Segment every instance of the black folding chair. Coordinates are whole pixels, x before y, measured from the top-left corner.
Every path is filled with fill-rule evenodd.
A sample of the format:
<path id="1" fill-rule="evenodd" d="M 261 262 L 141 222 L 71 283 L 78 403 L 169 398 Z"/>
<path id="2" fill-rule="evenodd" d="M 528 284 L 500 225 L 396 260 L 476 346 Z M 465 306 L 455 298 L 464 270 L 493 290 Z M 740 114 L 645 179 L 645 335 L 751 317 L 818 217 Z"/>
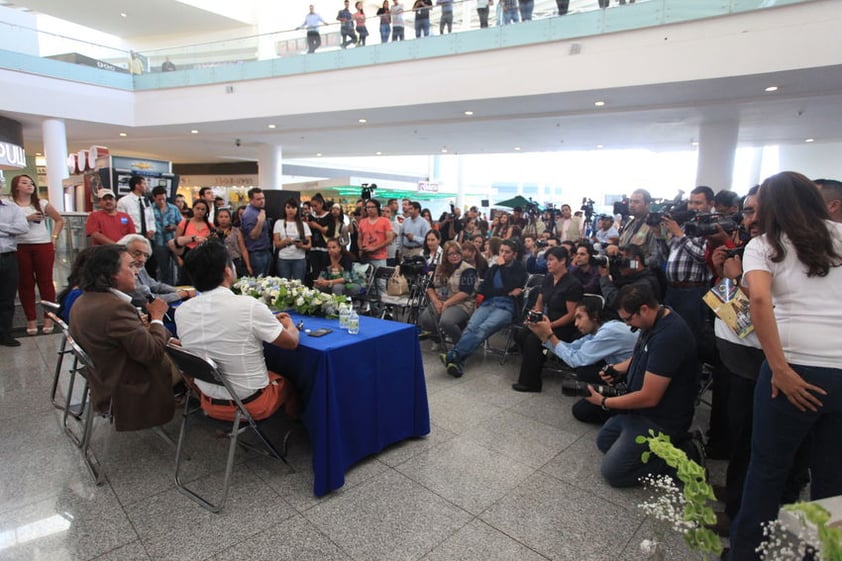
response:
<path id="1" fill-rule="evenodd" d="M 544 278 L 544 274 L 532 274 L 528 278 L 524 286 L 521 297 L 522 301 L 522 306 L 515 318 L 514 322 L 507 329 L 506 339 L 504 348 L 500 350 L 489 348 L 492 352 L 498 352 L 502 355 L 500 361 L 501 365 L 505 364 L 508 356 L 516 353 L 512 349 L 516 332 L 525 329 L 524 321 L 528 312 L 533 308 L 537 300 Z"/>
<path id="2" fill-rule="evenodd" d="M 66 355 L 73 354 L 71 350 L 67 349 L 67 338 L 69 335 L 69 329 L 67 325 L 57 314 L 60 308 L 59 304 L 42 300 L 41 305 L 45 309 L 46 315 L 63 332 L 63 337 L 57 354 L 57 358 L 53 380 L 51 388 L 50 399 L 54 407 L 58 409 L 65 409 L 66 403 L 56 399 L 65 357 Z M 75 362 L 70 372 L 76 368 Z"/>
<path id="3" fill-rule="evenodd" d="M 230 396 L 232 402 L 236 407 L 235 418 L 226 435 L 230 440 L 221 499 L 215 505 L 187 487 L 181 480 L 181 467 L 184 447 L 187 437 L 187 418 L 202 409 L 198 404 L 191 407 L 191 396 L 199 390 L 191 383 L 186 383 L 188 388 L 176 450 L 175 480 L 178 491 L 208 510 L 217 513 L 222 509 L 227 499 L 237 445 L 256 451 L 274 459 L 280 460 L 289 465 L 286 459 L 286 446 L 291 430 L 285 434 L 281 451 L 268 439 L 235 392 L 231 384 L 212 359 L 198 355 L 180 346 L 170 343 L 166 347 L 169 356 L 186 377 L 200 380 L 207 383 L 224 387 Z M 254 446 L 238 439 L 239 435 L 251 428 L 264 447 Z"/>

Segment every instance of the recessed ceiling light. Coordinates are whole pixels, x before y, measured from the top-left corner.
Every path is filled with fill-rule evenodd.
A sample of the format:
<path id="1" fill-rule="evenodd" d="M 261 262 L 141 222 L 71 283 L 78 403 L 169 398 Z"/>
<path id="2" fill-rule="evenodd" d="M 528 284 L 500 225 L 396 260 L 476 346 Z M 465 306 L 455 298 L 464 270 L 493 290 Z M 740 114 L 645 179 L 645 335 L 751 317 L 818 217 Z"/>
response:
<path id="1" fill-rule="evenodd" d="M 517 146 L 515 147 L 514 148 L 515 151 L 519 151 L 522 149 L 518 146 Z"/>
<path id="2" fill-rule="evenodd" d="M 382 152 L 381 151 L 377 151 L 376 154 L 376 155 L 380 156 L 378 155 L 382 155 Z"/>
<path id="3" fill-rule="evenodd" d="M 128 133 L 122 132 L 118 134 L 120 135 L 118 136 L 122 137 L 126 137 Z"/>
<path id="4" fill-rule="evenodd" d="M 447 148 L 442 148 L 441 151 L 442 153 L 446 153 L 448 152 Z"/>
<path id="5" fill-rule="evenodd" d="M 604 106 L 607 103 L 604 101 L 598 100 L 600 101 L 595 101 L 594 104 L 595 106 L 600 107 Z"/>
<path id="6" fill-rule="evenodd" d="M 463 113 L 467 116 L 472 116 L 474 114 L 473 111 L 466 111 Z"/>
<path id="7" fill-rule="evenodd" d="M 767 92 L 774 92 L 778 90 L 780 88 L 777 86 L 768 86 L 770 87 L 766 87 L 764 91 Z"/>
<path id="8" fill-rule="evenodd" d="M 38 156 L 42 156 L 42 153 L 40 152 L 36 152 L 36 154 L 34 155 Z"/>
<path id="9" fill-rule="evenodd" d="M 125 13 L 120 13 L 120 16 L 124 18 L 127 18 L 127 14 Z"/>
<path id="10" fill-rule="evenodd" d="M 807 138 L 803 141 L 805 142 L 808 143 L 812 143 L 816 140 L 813 138 Z"/>
<path id="11" fill-rule="evenodd" d="M 601 144 L 597 144 L 596 147 L 598 149 L 603 149 L 604 147 L 605 146 Z"/>
<path id="12" fill-rule="evenodd" d="M 269 124 L 268 127 L 270 129 L 275 129 L 276 127 L 276 125 L 274 124 Z"/>
<path id="13" fill-rule="evenodd" d="M 362 124 L 364 124 L 368 121 L 365 119 L 359 119 L 358 122 Z"/>
<path id="14" fill-rule="evenodd" d="M 691 146 L 696 147 L 700 146 L 699 145 L 699 142 L 697 141 L 691 141 Z"/>
<path id="15" fill-rule="evenodd" d="M 321 153 L 317 153 L 316 156 L 318 157 L 322 157 L 323 154 Z"/>
<path id="16" fill-rule="evenodd" d="M 194 129 L 190 131 L 192 135 L 193 134 L 198 134 L 199 132 L 200 131 Z"/>

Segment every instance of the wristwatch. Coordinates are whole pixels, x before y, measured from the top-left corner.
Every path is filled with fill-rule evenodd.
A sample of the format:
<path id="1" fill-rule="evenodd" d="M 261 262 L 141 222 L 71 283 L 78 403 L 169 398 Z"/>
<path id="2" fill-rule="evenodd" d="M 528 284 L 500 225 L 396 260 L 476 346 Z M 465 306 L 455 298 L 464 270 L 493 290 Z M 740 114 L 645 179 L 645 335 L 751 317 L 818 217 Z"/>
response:
<path id="1" fill-rule="evenodd" d="M 609 409 L 606 405 L 607 396 L 603 396 L 601 402 L 600 406 L 603 411 L 609 411 Z"/>

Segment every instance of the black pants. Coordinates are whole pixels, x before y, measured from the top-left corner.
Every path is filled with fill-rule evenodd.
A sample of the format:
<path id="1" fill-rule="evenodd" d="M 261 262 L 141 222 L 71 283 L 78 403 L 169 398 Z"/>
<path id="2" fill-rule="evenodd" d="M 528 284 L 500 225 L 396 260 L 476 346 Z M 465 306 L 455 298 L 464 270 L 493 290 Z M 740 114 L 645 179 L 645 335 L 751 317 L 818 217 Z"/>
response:
<path id="1" fill-rule="evenodd" d="M 488 28 L 488 24 L 489 8 L 477 8 L 477 12 L 479 17 L 480 23 L 480 28 Z"/>
<path id="2" fill-rule="evenodd" d="M 518 383 L 536 389 L 540 390 L 542 386 L 542 372 L 544 363 L 546 359 L 541 341 L 527 328 L 523 327 L 516 332 L 515 338 L 521 350 L 522 360 Z M 578 331 L 572 326 L 555 328 L 554 332 L 559 339 L 566 342 L 574 341 L 577 337 Z"/>
<path id="3" fill-rule="evenodd" d="M 14 313 L 14 309 L 15 295 L 17 291 L 19 277 L 17 256 L 15 251 L 12 251 L 0 254 L 0 339 L 11 337 L 11 333 Z"/>
<path id="4" fill-rule="evenodd" d="M 569 6 L 569 0 L 556 0 L 557 5 L 558 13 L 559 16 L 564 15 L 568 12 Z"/>
<path id="5" fill-rule="evenodd" d="M 317 48 L 321 46 L 321 39 L 320 34 L 316 31 L 308 31 L 307 33 L 308 53 L 311 54 L 315 52 Z"/>

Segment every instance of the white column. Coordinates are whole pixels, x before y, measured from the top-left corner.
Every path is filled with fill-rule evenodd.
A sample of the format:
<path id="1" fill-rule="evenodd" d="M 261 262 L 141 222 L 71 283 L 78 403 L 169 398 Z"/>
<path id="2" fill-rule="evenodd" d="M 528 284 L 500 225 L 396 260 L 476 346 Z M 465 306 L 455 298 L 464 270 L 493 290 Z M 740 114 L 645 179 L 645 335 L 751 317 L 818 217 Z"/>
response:
<path id="1" fill-rule="evenodd" d="M 61 181 L 69 176 L 66 162 L 68 157 L 65 124 L 63 120 L 53 119 L 48 119 L 42 122 L 42 132 L 47 169 L 49 199 L 52 205 L 60 211 L 64 211 L 64 192 Z"/>
<path id="2" fill-rule="evenodd" d="M 268 190 L 283 190 L 282 179 L 283 174 L 282 165 L 282 147 L 268 144 L 261 144 L 258 149 L 258 182 L 261 189 Z"/>
<path id="3" fill-rule="evenodd" d="M 699 149 L 697 166 L 696 185 L 708 185 L 716 192 L 722 189 L 731 189 L 739 128 L 739 122 L 736 117 L 706 121 L 701 124 L 699 132 Z"/>
<path id="4" fill-rule="evenodd" d="M 465 185 L 466 181 L 465 172 L 465 167 L 462 154 L 456 156 L 457 170 L 457 176 L 456 195 L 455 206 L 461 209 L 464 205 Z"/>

